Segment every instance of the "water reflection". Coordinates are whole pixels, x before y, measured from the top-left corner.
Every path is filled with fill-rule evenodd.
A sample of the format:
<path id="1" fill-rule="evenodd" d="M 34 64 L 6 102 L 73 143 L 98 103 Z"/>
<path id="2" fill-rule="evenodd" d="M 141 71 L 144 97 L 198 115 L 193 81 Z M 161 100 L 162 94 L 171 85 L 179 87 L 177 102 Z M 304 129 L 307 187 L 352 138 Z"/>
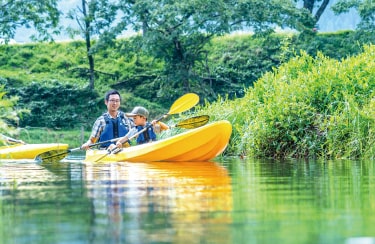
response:
<path id="1" fill-rule="evenodd" d="M 82 164 L 80 160 L 70 159 L 61 163 L 38 164 L 31 162 L 0 162 L 0 240 L 4 243 L 185 243 L 355 243 L 375 240 L 375 162 L 342 160 L 326 161 L 277 161 L 254 159 L 241 159 L 225 158 L 220 163 L 210 162 L 187 162 Z"/>
<path id="2" fill-rule="evenodd" d="M 224 224 L 228 226 L 231 222 L 232 199 L 231 194 L 231 183 L 226 169 L 212 162 L 181 162 L 177 163 L 165 162 L 157 162 L 153 163 L 122 163 L 98 164 L 86 164 L 84 168 L 84 174 L 88 196 L 93 202 L 94 219 L 93 232 L 97 233 L 104 229 L 103 224 L 112 226 L 103 236 L 117 242 L 123 241 L 131 243 L 140 243 L 157 241 L 176 242 L 188 242 L 189 239 L 196 240 L 199 235 L 207 235 L 205 225 L 209 223 Z M 186 227 L 194 223 L 194 228 L 190 233 Z M 226 235 L 228 242 L 230 237 Z"/>
<path id="3" fill-rule="evenodd" d="M 240 243 L 250 242 L 273 243 L 279 242 L 288 243 L 341 243 L 361 237 L 375 237 L 375 230 L 372 226 L 375 222 L 375 169 L 373 161 L 357 161 L 345 160 L 323 161 L 287 161 L 281 162 L 269 160 L 248 159 L 244 161 L 232 160 L 225 164 L 232 174 L 233 196 L 234 201 L 233 220 L 237 227 L 237 231 L 234 239 Z"/>

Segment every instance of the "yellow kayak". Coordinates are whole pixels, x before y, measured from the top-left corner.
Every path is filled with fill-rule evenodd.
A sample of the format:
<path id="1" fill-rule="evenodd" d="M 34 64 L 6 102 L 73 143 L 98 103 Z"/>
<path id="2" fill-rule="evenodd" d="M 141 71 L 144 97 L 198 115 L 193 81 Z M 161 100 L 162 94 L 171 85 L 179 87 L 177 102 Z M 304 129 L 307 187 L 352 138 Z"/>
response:
<path id="1" fill-rule="evenodd" d="M 0 159 L 35 159 L 36 156 L 42 153 L 53 150 L 59 151 L 59 150 L 63 151 L 68 149 L 68 144 L 54 143 L 48 143 L 44 144 L 17 144 L 6 146 L 1 146 L 0 149 Z"/>
<path id="2" fill-rule="evenodd" d="M 85 162 L 114 162 L 123 161 L 134 162 L 179 161 L 209 161 L 222 153 L 228 145 L 232 130 L 231 124 L 227 121 L 223 120 L 224 121 L 219 121 L 194 129 L 185 132 L 171 137 L 154 142 L 125 148 L 121 151 L 115 154 L 110 154 L 105 150 L 87 150 L 86 155 Z"/>

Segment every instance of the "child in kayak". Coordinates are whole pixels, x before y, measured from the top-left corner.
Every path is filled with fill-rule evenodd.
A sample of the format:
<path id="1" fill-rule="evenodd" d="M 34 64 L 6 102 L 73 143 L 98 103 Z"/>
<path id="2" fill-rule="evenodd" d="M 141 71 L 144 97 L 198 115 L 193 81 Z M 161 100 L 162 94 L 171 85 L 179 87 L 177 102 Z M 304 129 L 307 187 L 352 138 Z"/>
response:
<path id="1" fill-rule="evenodd" d="M 133 109 L 131 113 L 126 113 L 126 116 L 133 118 L 135 127 L 130 130 L 127 134 L 119 139 L 116 144 L 116 148 L 122 148 L 124 143 L 128 141 L 129 139 L 136 138 L 137 145 L 138 145 L 154 141 L 157 139 L 156 133 L 169 129 L 169 126 L 161 122 L 154 120 L 152 122 L 148 122 L 147 120 L 149 113 L 147 109 L 140 106 L 138 106 Z"/>

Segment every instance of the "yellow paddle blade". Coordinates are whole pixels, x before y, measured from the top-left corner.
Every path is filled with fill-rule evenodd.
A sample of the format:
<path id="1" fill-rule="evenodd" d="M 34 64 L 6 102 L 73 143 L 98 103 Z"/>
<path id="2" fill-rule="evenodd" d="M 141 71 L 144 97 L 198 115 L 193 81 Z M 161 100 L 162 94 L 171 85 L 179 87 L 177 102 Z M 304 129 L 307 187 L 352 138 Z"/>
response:
<path id="1" fill-rule="evenodd" d="M 183 120 L 176 124 L 174 127 L 178 127 L 188 129 L 192 129 L 197 128 L 204 125 L 208 123 L 209 119 L 209 116 L 207 115 L 200 115 L 202 116 L 197 116 Z"/>
<path id="2" fill-rule="evenodd" d="M 168 113 L 166 114 L 175 114 L 183 112 L 188 110 L 196 105 L 199 101 L 199 97 L 197 94 L 193 93 L 187 93 L 176 100 L 171 107 Z"/>

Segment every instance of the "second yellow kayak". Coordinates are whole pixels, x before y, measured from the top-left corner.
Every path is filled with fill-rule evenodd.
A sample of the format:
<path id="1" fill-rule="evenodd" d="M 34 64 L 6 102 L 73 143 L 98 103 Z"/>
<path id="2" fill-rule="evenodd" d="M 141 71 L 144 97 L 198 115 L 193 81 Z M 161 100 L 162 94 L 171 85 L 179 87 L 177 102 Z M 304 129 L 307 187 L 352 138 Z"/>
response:
<path id="1" fill-rule="evenodd" d="M 57 151 L 62 150 L 60 151 L 67 150 L 68 148 L 68 144 L 54 143 L 47 143 L 43 144 L 16 144 L 8 146 L 1 146 L 0 149 L 0 159 L 35 159 L 36 156 L 40 154 L 45 152 L 54 150 Z"/>

